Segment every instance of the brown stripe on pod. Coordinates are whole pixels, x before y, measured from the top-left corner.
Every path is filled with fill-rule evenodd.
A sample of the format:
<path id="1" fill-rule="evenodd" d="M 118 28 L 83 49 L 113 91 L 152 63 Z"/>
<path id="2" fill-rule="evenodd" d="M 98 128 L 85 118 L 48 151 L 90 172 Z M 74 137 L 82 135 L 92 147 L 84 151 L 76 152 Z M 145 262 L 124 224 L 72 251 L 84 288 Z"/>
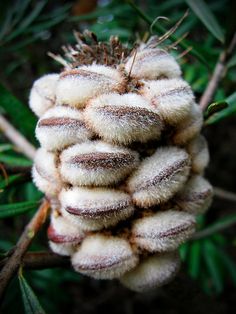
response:
<path id="1" fill-rule="evenodd" d="M 109 215 L 125 209 L 132 204 L 131 203 L 130 201 L 123 201 L 119 203 L 109 206 L 100 207 L 94 208 L 74 207 L 68 206 L 66 207 L 66 211 L 73 215 L 80 216 L 88 218 L 105 217 Z"/>
<path id="2" fill-rule="evenodd" d="M 176 94 L 181 94 L 181 93 L 185 95 L 188 94 L 188 95 L 192 95 L 192 91 L 190 87 L 191 86 L 187 86 L 181 87 L 182 86 L 178 87 L 177 88 L 168 90 L 167 92 L 159 93 L 153 98 L 152 102 L 155 103 L 157 98 L 168 96 L 174 96 Z"/>
<path id="3" fill-rule="evenodd" d="M 212 189 L 208 188 L 210 189 L 204 190 L 206 191 L 196 192 L 187 195 L 183 195 L 179 197 L 179 200 L 184 201 L 191 202 L 203 200 L 211 196 L 212 194 Z"/>
<path id="4" fill-rule="evenodd" d="M 130 118 L 133 120 L 142 119 L 142 121 L 144 117 L 146 117 L 153 122 L 155 122 L 160 119 L 159 115 L 156 113 L 151 111 L 144 108 L 134 107 L 128 107 L 122 106 L 116 107 L 107 105 L 100 108 L 95 108 L 97 109 L 95 110 L 108 115 L 120 118 L 126 117 L 124 118 Z"/>
<path id="5" fill-rule="evenodd" d="M 188 231 L 190 229 L 195 226 L 195 222 L 193 222 L 189 224 L 186 224 L 172 228 L 164 232 L 154 233 L 156 234 L 150 234 L 148 235 L 144 233 L 142 234 L 138 234 L 134 236 L 137 238 L 141 238 L 154 239 L 158 238 L 160 239 L 168 237 L 175 237 L 175 236 L 180 234 L 180 233 Z"/>
<path id="6" fill-rule="evenodd" d="M 80 235 L 76 236 L 73 236 L 69 234 L 62 234 L 58 233 L 52 225 L 50 225 L 47 231 L 47 235 L 49 240 L 55 243 L 76 243 L 74 242 L 80 243 L 83 239 L 84 238 Z"/>
<path id="7" fill-rule="evenodd" d="M 84 127 L 85 129 L 85 123 L 82 121 L 76 119 L 70 118 L 61 118 L 57 117 L 59 118 L 49 118 L 41 119 L 38 124 L 38 127 L 61 127 L 61 126 L 70 128 L 80 127 Z"/>
<path id="8" fill-rule="evenodd" d="M 132 194 L 133 201 L 138 207 L 145 208 L 164 203 L 171 199 L 176 193 L 182 189 L 188 177 L 190 169 L 190 159 L 186 151 L 177 147 L 170 146 L 157 148 L 153 155 L 144 159 L 138 169 L 129 177 L 127 184 L 128 189 Z"/>
<path id="9" fill-rule="evenodd" d="M 147 181 L 142 183 L 142 184 L 136 186 L 135 192 L 137 192 L 152 186 L 156 186 L 157 184 L 162 182 L 162 181 L 167 179 L 174 175 L 177 172 L 182 168 L 189 165 L 189 160 L 188 158 L 184 158 L 186 159 L 174 161 L 176 162 L 168 168 L 164 169 L 156 176 L 150 180 Z"/>
<path id="10" fill-rule="evenodd" d="M 71 69 L 73 70 L 68 70 L 64 72 L 61 73 L 60 78 L 63 79 L 67 77 L 79 76 L 90 79 L 95 79 L 99 81 L 102 77 L 102 80 L 104 80 L 104 78 L 108 81 L 112 81 L 114 80 L 110 77 L 103 74 L 98 73 L 81 69 Z"/>
<path id="11" fill-rule="evenodd" d="M 92 262 L 94 263 L 90 264 L 88 263 L 84 264 L 81 262 L 82 263 L 77 263 L 77 266 L 82 270 L 101 270 L 115 266 L 119 266 L 118 265 L 127 261 L 133 256 L 131 255 L 124 258 L 120 258 L 115 261 L 111 258 L 110 260 L 106 258 L 102 257 L 94 257 Z"/>
<path id="12" fill-rule="evenodd" d="M 125 165 L 126 166 L 133 163 L 135 159 L 136 158 L 132 155 L 128 153 L 108 153 L 92 152 L 94 153 L 90 153 L 78 155 L 71 158 L 68 162 L 68 163 L 81 166 L 86 169 L 95 169 L 100 168 L 109 169 L 120 168 Z"/>

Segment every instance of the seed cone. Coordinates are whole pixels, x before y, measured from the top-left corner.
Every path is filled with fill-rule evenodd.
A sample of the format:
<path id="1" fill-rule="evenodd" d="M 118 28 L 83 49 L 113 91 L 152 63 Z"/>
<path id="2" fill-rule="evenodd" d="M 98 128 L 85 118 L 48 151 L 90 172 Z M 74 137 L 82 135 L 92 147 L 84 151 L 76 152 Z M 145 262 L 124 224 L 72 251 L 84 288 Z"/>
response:
<path id="1" fill-rule="evenodd" d="M 209 155 L 206 141 L 200 133 L 203 119 L 201 111 L 196 103 L 191 87 L 181 77 L 180 67 L 172 56 L 166 50 L 155 45 L 155 38 L 133 50 L 129 50 L 123 47 L 117 38 L 112 37 L 109 43 L 99 43 L 93 33 L 89 35 L 89 46 L 84 35 L 76 34 L 77 46 L 65 48 L 66 59 L 59 58 L 65 66 L 61 73 L 45 75 L 34 83 L 30 96 L 30 107 L 40 117 L 36 129 L 36 135 L 41 145 L 36 156 L 32 173 L 36 186 L 52 200 L 51 222 L 48 231 L 49 244 L 51 249 L 58 254 L 71 256 L 72 265 L 76 271 L 97 279 L 110 279 L 117 278 L 126 286 L 135 291 L 142 291 L 163 285 L 171 280 L 179 269 L 178 247 L 192 236 L 195 230 L 195 216 L 208 210 L 212 197 L 212 187 L 202 176 L 209 160 Z"/>

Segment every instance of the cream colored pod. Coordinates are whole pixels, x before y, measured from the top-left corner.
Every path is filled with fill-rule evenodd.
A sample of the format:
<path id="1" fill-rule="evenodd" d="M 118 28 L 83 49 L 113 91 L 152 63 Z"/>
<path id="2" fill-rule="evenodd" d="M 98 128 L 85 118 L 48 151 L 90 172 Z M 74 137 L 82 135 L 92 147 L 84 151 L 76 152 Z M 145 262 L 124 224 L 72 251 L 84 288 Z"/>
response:
<path id="1" fill-rule="evenodd" d="M 115 92 L 121 92 L 124 88 L 124 80 L 121 74 L 118 70 L 108 67 L 104 65 L 91 65 L 87 66 L 82 66 L 72 70 L 66 71 L 61 74 L 56 88 L 57 100 L 58 104 L 63 105 L 68 105 L 72 107 L 81 108 L 85 107 L 87 101 L 92 98 L 96 96 L 100 95 L 104 93 Z"/>
<path id="2" fill-rule="evenodd" d="M 119 279 L 122 284 L 130 289 L 140 292 L 159 287 L 171 281 L 178 271 L 180 264 L 178 253 L 179 246 L 190 239 L 195 231 L 196 215 L 205 213 L 211 204 L 212 196 L 212 188 L 209 182 L 203 178 L 204 171 L 209 161 L 209 154 L 206 141 L 200 134 L 203 121 L 202 113 L 196 102 L 190 86 L 181 77 L 181 70 L 174 57 L 162 47 L 158 47 L 154 38 L 132 50 L 122 46 L 118 39 L 105 43 L 97 43 L 93 34 L 90 43 L 86 42 L 86 36 L 82 36 L 74 48 L 71 59 L 67 52 L 66 60 L 67 68 L 62 69 L 61 73 L 43 76 L 34 83 L 30 96 L 30 107 L 40 117 L 36 127 L 36 136 L 41 146 L 37 151 L 32 172 L 34 182 L 51 202 L 52 211 L 48 231 L 49 246 L 52 251 L 58 254 L 68 256 L 76 272 L 98 279 Z"/>
<path id="3" fill-rule="evenodd" d="M 81 143 L 87 140 L 92 136 L 92 132 L 86 128 L 83 119 L 82 112 L 78 110 L 73 109 L 69 107 L 61 106 L 57 106 L 50 109 L 40 118 L 36 127 L 36 136 L 42 146 L 49 151 L 54 151 L 61 150 L 67 146 L 81 142 Z"/>
<path id="4" fill-rule="evenodd" d="M 30 93 L 29 99 L 29 103 L 30 107 L 33 111 L 38 117 L 42 116 L 47 110 L 55 105 L 56 98 L 55 93 L 57 82 L 59 78 L 59 74 L 49 74 L 42 77 L 35 81 Z"/>

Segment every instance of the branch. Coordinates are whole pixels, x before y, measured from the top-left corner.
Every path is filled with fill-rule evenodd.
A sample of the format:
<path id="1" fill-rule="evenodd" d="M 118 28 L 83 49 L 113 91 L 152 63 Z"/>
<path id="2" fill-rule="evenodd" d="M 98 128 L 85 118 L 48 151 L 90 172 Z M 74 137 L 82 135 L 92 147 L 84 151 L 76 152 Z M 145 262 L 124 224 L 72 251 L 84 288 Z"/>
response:
<path id="1" fill-rule="evenodd" d="M 69 258 L 67 257 L 60 256 L 52 252 L 27 252 L 23 258 L 22 263 L 23 268 L 26 269 L 32 270 L 37 269 L 37 270 L 42 269 L 58 267 L 67 267 L 71 265 L 70 262 Z M 8 261 L 9 257 L 6 257 L 0 261 L 0 268 L 2 268 Z"/>
<path id="2" fill-rule="evenodd" d="M 209 81 L 209 83 L 201 98 L 199 103 L 202 110 L 204 111 L 207 107 L 213 98 L 215 93 L 222 78 L 223 78 L 227 71 L 227 62 L 230 57 L 231 56 L 236 45 L 236 33 L 235 33 L 231 42 L 228 48 L 223 51 L 220 55 L 217 63 L 216 64 L 214 71 Z"/>
<path id="3" fill-rule="evenodd" d="M 31 159 L 34 159 L 35 154 L 36 150 L 34 146 L 21 134 L 0 114 L 0 129 L 3 133 L 19 150 L 21 152 L 26 156 Z"/>
<path id="4" fill-rule="evenodd" d="M 224 190 L 218 187 L 214 187 L 214 193 L 217 197 L 225 199 L 229 201 L 236 202 L 236 195 L 235 193 Z"/>
<path id="5" fill-rule="evenodd" d="M 236 224 L 236 220 L 234 216 L 233 218 L 229 219 L 225 219 L 225 221 L 222 221 L 214 223 L 214 224 L 207 227 L 206 228 L 195 233 L 190 240 L 190 241 L 197 240 L 210 236 L 216 233 L 224 230 L 227 229 L 235 224 Z"/>
<path id="6" fill-rule="evenodd" d="M 1 302 L 4 292 L 13 276 L 20 266 L 23 258 L 26 252 L 34 237 L 37 233 L 45 221 L 47 216 L 48 210 L 50 205 L 46 198 L 42 203 L 38 210 L 32 218 L 31 220 L 25 228 L 16 245 L 11 256 L 8 259 L 6 263 L 3 267 L 0 273 L 0 300 Z"/>

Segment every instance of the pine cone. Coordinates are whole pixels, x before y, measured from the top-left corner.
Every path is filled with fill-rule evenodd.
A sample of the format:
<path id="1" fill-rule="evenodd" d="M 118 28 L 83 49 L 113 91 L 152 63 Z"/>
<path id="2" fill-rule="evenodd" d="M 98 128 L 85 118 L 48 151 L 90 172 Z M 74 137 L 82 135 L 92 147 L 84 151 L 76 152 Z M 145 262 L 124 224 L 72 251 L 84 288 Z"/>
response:
<path id="1" fill-rule="evenodd" d="M 30 106 L 39 118 L 36 130 L 36 136 L 42 146 L 38 150 L 33 169 L 33 178 L 36 186 L 50 198 L 52 206 L 51 221 L 48 231 L 49 244 L 52 250 L 58 254 L 70 256 L 74 269 L 83 274 L 99 279 L 112 279 L 117 278 L 126 286 L 135 291 L 142 291 L 165 284 L 173 278 L 179 268 L 178 247 L 192 236 L 195 230 L 195 215 L 205 212 L 211 204 L 212 194 L 212 186 L 202 177 L 209 160 L 207 144 L 204 138 L 200 133 L 203 120 L 201 111 L 197 104 L 190 86 L 181 77 L 181 70 L 175 59 L 164 48 L 159 48 L 154 38 L 132 50 L 122 47 L 118 39 L 113 37 L 108 44 L 98 42 L 94 34 L 89 34 L 90 46 L 84 36 L 77 33 L 78 46 L 66 48 L 66 59 L 56 56 L 66 66 L 60 74 L 48 74 L 35 82 L 30 93 Z"/>

